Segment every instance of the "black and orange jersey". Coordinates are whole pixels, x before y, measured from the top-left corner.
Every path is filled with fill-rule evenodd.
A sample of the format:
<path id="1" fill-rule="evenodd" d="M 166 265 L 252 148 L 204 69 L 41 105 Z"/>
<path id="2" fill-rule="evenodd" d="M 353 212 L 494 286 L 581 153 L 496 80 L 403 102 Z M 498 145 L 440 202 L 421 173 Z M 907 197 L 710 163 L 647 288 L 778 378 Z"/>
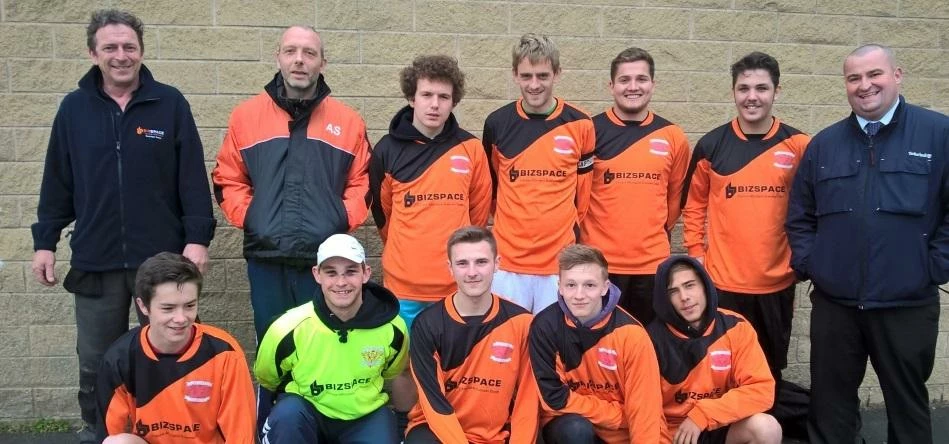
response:
<path id="1" fill-rule="evenodd" d="M 611 284 L 608 299 L 599 318 L 588 321 L 593 325 L 585 326 L 565 309 L 562 299 L 537 314 L 531 325 L 529 339 L 531 363 L 540 397 L 542 423 L 546 423 L 558 416 L 571 413 L 580 415 L 591 421 L 598 436 L 607 443 L 658 443 L 666 424 L 662 415 L 659 371 L 654 350 L 646 331 L 635 318 L 616 305 L 619 299 L 619 290 Z"/>
<path id="2" fill-rule="evenodd" d="M 564 246 L 576 242 L 579 225 L 588 208 L 595 133 L 591 119 L 586 113 L 557 98 L 557 106 L 551 114 L 546 116 L 530 115 L 525 112 L 520 100 L 506 105 L 491 113 L 484 123 L 483 144 L 490 161 L 496 201 L 493 231 L 497 239 L 501 270 L 512 272 L 547 276 L 558 272 L 556 256 Z"/>
<path id="3" fill-rule="evenodd" d="M 702 325 L 697 329 L 691 327 L 676 311 L 671 302 L 664 285 L 657 285 L 654 294 L 654 305 L 657 317 L 647 328 L 656 350 L 661 376 L 663 410 L 667 423 L 667 429 L 662 442 L 670 442 L 682 421 L 690 417 L 701 430 L 714 430 L 770 409 L 774 401 L 775 383 L 753 327 L 738 313 L 718 308 L 718 296 L 712 281 L 701 265 L 691 258 L 681 256 L 671 258 L 662 264 L 657 272 L 657 282 L 668 282 L 669 271 L 676 262 L 688 262 L 702 279 L 706 295 L 706 310 Z"/>
<path id="4" fill-rule="evenodd" d="M 790 186 L 809 139 L 807 135 L 775 119 L 769 132 L 760 137 L 745 135 L 741 130 L 737 119 L 710 132 L 700 139 L 693 152 L 686 184 L 688 191 L 683 203 L 684 243 L 691 257 L 704 257 L 705 267 L 718 288 L 738 293 L 761 294 L 776 292 L 793 284 L 795 277 L 790 265 L 790 251 L 784 226 Z"/>
<path id="5" fill-rule="evenodd" d="M 388 135 L 384 136 L 373 150 L 369 170 L 373 216 L 384 243 L 382 266 L 385 285 L 400 298 L 419 301 L 436 301 L 455 290 L 455 283 L 447 267 L 433 267 L 434 264 L 448 264 L 445 246 L 451 233 L 459 228 L 470 225 L 487 226 L 491 202 L 491 180 L 487 159 L 479 140 L 459 126 L 451 114 L 442 132 L 433 139 L 426 138 L 412 125 L 413 111 L 408 105 L 393 117 Z"/>
<path id="6" fill-rule="evenodd" d="M 611 108 L 593 118 L 596 136 L 590 205 L 589 210 L 581 225 L 581 242 L 596 247 L 602 251 L 608 260 L 610 274 L 653 274 L 658 264 L 670 254 L 670 232 L 679 216 L 683 181 L 689 164 L 690 146 L 684 131 L 678 126 L 651 112 L 639 124 L 623 122 Z"/>
<path id="7" fill-rule="evenodd" d="M 538 421 L 538 400 L 530 370 L 527 342 L 531 316 L 524 308 L 492 294 L 492 306 L 483 317 L 463 317 L 456 311 L 451 297 L 445 298 L 422 311 L 414 321 L 411 334 L 411 369 L 419 390 L 419 402 L 409 413 L 408 430 L 425 422 L 442 443 L 492 443 L 533 444 L 536 440 Z M 510 433 L 503 428 L 510 422 Z"/>
<path id="8" fill-rule="evenodd" d="M 243 351 L 235 339 L 223 330 L 203 324 L 195 324 L 193 341 L 181 355 L 157 354 L 147 340 L 148 326 L 135 328 L 113 343 L 105 354 L 98 375 L 96 390 L 98 405 L 98 433 L 100 441 L 111 434 L 132 433 L 152 444 L 168 444 L 184 442 L 211 443 L 242 443 L 251 444 L 255 442 L 255 398 L 249 370 Z"/>

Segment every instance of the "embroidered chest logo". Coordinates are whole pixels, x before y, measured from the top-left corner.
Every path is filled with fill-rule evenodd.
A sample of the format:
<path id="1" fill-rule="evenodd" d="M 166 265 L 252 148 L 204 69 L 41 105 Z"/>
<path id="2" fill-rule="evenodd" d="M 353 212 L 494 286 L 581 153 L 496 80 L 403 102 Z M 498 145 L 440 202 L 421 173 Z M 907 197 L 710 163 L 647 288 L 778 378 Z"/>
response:
<path id="1" fill-rule="evenodd" d="M 454 173 L 461 174 L 468 174 L 470 171 L 470 159 L 466 156 L 458 155 L 450 156 L 450 171 Z"/>
<path id="2" fill-rule="evenodd" d="M 161 130 L 149 129 L 141 127 L 136 127 L 136 134 L 142 136 L 149 139 L 162 140 L 165 135 L 165 131 Z"/>
<path id="3" fill-rule="evenodd" d="M 668 156 L 670 153 L 670 148 L 671 146 L 669 142 L 663 139 L 649 139 L 649 147 L 650 145 L 649 153 L 660 156 Z"/>
<path id="4" fill-rule="evenodd" d="M 502 363 L 509 363 L 512 359 L 514 348 L 512 344 L 506 342 L 496 341 L 491 346 L 491 352 L 490 359 L 495 362 Z"/>
<path id="5" fill-rule="evenodd" d="M 773 166 L 783 169 L 790 169 L 794 167 L 793 162 L 796 156 L 792 152 L 786 151 L 777 151 L 773 152 L 774 158 Z"/>
<path id="6" fill-rule="evenodd" d="M 370 368 L 381 365 L 384 359 L 384 349 L 380 346 L 368 346 L 363 348 L 361 354 L 363 365 Z"/>
<path id="7" fill-rule="evenodd" d="M 568 136 L 554 136 L 554 146 L 553 151 L 559 154 L 568 155 L 573 154 L 576 145 L 574 139 Z"/>
<path id="8" fill-rule="evenodd" d="M 187 381 L 185 385 L 185 390 L 184 399 L 189 402 L 196 403 L 205 403 L 210 400 L 212 389 L 212 383 L 209 381 L 196 380 L 194 381 Z"/>
<path id="9" fill-rule="evenodd" d="M 605 369 L 613 371 L 617 371 L 617 353 L 614 349 L 604 348 L 602 347 L 597 349 L 597 362 L 599 366 Z"/>
<path id="10" fill-rule="evenodd" d="M 709 352 L 709 359 L 712 370 L 719 371 L 726 371 L 731 369 L 731 352 L 727 350 L 718 350 Z"/>

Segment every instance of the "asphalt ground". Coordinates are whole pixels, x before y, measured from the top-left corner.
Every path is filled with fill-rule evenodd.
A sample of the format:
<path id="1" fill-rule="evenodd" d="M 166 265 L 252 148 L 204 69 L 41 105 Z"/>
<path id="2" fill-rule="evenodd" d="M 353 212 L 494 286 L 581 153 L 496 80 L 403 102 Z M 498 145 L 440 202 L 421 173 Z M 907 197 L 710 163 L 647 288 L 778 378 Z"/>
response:
<path id="1" fill-rule="evenodd" d="M 74 444 L 79 442 L 75 433 L 47 433 L 45 434 L 0 434 L 0 444 Z M 863 411 L 863 436 L 867 444 L 881 444 L 886 443 L 886 415 L 884 410 L 880 409 Z M 949 406 L 943 406 L 934 409 L 932 418 L 934 437 L 933 443 L 949 443 Z M 785 438 L 784 444 L 799 444 L 804 442 Z"/>

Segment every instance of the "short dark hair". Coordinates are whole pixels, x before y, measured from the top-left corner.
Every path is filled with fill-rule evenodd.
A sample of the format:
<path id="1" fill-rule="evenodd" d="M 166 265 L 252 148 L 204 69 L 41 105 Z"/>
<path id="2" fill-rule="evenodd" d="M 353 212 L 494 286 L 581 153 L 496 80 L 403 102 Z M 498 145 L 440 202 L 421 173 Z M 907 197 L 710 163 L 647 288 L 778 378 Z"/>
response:
<path id="1" fill-rule="evenodd" d="M 465 93 L 465 75 L 460 69 L 455 58 L 445 55 L 423 55 L 415 58 L 410 66 L 403 68 L 400 73 L 400 86 L 404 96 L 407 100 L 411 100 L 416 94 L 419 79 L 426 79 L 446 82 L 452 84 L 452 99 L 453 105 L 458 105 Z"/>
<path id="2" fill-rule="evenodd" d="M 636 47 L 630 47 L 619 53 L 611 62 L 610 81 L 614 80 L 619 66 L 624 63 L 629 63 L 639 61 L 644 61 L 648 64 L 650 77 L 654 77 L 654 73 L 655 69 L 654 60 L 647 50 Z"/>
<path id="3" fill-rule="evenodd" d="M 681 271 L 685 271 L 690 270 L 698 274 L 698 271 L 693 264 L 687 261 L 680 261 L 673 264 L 670 268 L 667 277 L 666 287 L 668 287 L 671 281 L 674 274 Z"/>
<path id="4" fill-rule="evenodd" d="M 559 270 L 561 272 L 571 269 L 579 265 L 588 264 L 592 264 L 599 265 L 603 270 L 604 277 L 608 277 L 608 263 L 605 257 L 601 251 L 593 247 L 581 244 L 573 244 L 564 248 L 558 256 Z"/>
<path id="5" fill-rule="evenodd" d="M 460 243 L 476 243 L 484 241 L 488 243 L 492 252 L 492 255 L 497 256 L 497 242 L 491 231 L 479 226 L 467 226 L 458 229 L 451 234 L 447 243 L 447 254 L 451 260 L 451 251 L 454 246 Z"/>
<path id="6" fill-rule="evenodd" d="M 762 52 L 755 51 L 746 55 L 731 65 L 732 87 L 737 83 L 737 79 L 740 74 L 746 71 L 760 69 L 767 71 L 775 88 L 779 85 L 780 71 L 778 62 L 774 57 Z"/>
<path id="7" fill-rule="evenodd" d="M 136 275 L 135 282 L 136 297 L 141 299 L 147 308 L 155 292 L 156 287 L 165 283 L 174 282 L 180 287 L 186 283 L 194 283 L 197 287 L 199 295 L 202 288 L 203 278 L 196 265 L 188 258 L 179 254 L 167 252 L 161 252 L 149 258 L 141 264 Z"/>
<path id="8" fill-rule="evenodd" d="M 144 53 L 144 48 L 143 37 L 144 31 L 142 21 L 132 13 L 116 9 L 101 9 L 92 13 L 91 18 L 86 30 L 88 50 L 94 51 L 96 46 L 96 41 L 95 34 L 101 28 L 108 25 L 126 25 L 133 29 L 137 35 L 141 51 Z"/>

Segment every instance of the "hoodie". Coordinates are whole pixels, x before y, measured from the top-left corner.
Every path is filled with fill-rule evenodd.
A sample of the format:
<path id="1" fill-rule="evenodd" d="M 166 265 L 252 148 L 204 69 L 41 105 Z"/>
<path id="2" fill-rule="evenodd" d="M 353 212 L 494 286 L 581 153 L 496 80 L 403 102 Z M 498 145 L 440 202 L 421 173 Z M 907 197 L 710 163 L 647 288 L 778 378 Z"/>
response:
<path id="1" fill-rule="evenodd" d="M 711 279 L 700 263 L 688 256 L 672 256 L 661 264 L 657 270 L 653 304 L 657 317 L 647 328 L 656 352 L 661 378 L 663 410 L 668 426 L 662 442 L 670 442 L 682 421 L 689 417 L 702 430 L 714 430 L 770 409 L 774 400 L 775 384 L 753 328 L 741 315 L 718 307 L 718 297 Z M 675 309 L 666 291 L 670 270 L 676 263 L 685 263 L 691 266 L 703 283 L 707 306 L 699 328 L 692 328 Z"/>
<path id="2" fill-rule="evenodd" d="M 532 322 L 529 335 L 529 348 L 533 373 L 541 400 L 543 424 L 561 415 L 573 413 L 584 417 L 591 422 L 598 437 L 607 442 L 658 442 L 665 424 L 662 417 L 658 369 L 654 350 L 642 325 L 632 316 L 617 305 L 621 291 L 611 283 L 601 312 L 594 318 L 584 323 L 572 315 L 559 295 L 557 304 L 553 304 L 539 313 Z"/>
<path id="3" fill-rule="evenodd" d="M 432 271 L 431 265 L 447 263 L 445 246 L 451 234 L 459 228 L 471 225 L 486 226 L 491 204 L 491 180 L 487 157 L 478 139 L 458 126 L 453 113 L 449 117 L 442 131 L 431 140 L 422 134 L 412 125 L 413 108 L 406 106 L 393 117 L 388 133 L 375 146 L 370 160 L 369 175 L 373 217 L 384 244 L 382 259 L 383 277 L 387 287 L 403 299 L 425 302 L 436 302 L 455 291 L 455 283 L 449 273 Z"/>
<path id="4" fill-rule="evenodd" d="M 398 315 L 399 305 L 394 293 L 371 281 L 362 286 L 363 303 L 353 318 L 343 322 L 330 311 L 320 290 L 315 293 L 313 301 L 292 309 L 277 319 L 268 329 L 259 345 L 254 371 L 260 385 L 272 391 L 298 394 L 311 403 L 322 415 L 339 420 L 356 420 L 388 403 L 389 395 L 381 390 L 384 380 L 393 378 L 402 372 L 408 361 L 408 337 L 404 321 Z"/>

